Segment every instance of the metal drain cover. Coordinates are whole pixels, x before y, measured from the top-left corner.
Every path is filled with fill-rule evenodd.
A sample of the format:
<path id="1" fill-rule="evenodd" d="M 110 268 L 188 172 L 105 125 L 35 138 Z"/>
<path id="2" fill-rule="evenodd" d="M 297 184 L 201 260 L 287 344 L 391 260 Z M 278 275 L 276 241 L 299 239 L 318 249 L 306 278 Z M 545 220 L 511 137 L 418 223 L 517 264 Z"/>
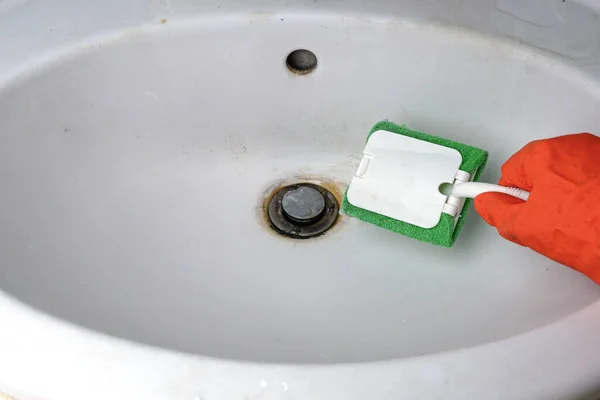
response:
<path id="1" fill-rule="evenodd" d="M 323 187 L 309 183 L 300 183 L 281 188 L 273 195 L 267 207 L 268 217 L 272 227 L 282 235 L 300 239 L 310 238 L 323 234 L 336 222 L 339 212 L 339 205 L 334 195 Z"/>

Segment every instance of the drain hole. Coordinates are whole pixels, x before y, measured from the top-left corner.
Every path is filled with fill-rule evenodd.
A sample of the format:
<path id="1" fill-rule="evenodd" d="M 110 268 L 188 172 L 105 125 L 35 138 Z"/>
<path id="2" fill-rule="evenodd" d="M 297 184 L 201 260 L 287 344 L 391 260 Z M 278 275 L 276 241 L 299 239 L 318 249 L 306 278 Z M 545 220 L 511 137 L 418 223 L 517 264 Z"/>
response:
<path id="1" fill-rule="evenodd" d="M 308 74 L 314 70 L 317 66 L 317 59 L 316 55 L 312 52 L 308 50 L 303 49 L 299 49 L 291 52 L 288 56 L 286 62 L 288 68 L 293 72 L 297 74 L 302 75 Z"/>
<path id="2" fill-rule="evenodd" d="M 284 187 L 277 190 L 273 195 L 266 206 L 266 212 L 272 228 L 283 235 L 299 239 L 305 239 L 321 235 L 334 225 L 338 217 L 339 205 L 334 195 L 326 189 L 318 185 L 307 183 L 302 183 Z"/>

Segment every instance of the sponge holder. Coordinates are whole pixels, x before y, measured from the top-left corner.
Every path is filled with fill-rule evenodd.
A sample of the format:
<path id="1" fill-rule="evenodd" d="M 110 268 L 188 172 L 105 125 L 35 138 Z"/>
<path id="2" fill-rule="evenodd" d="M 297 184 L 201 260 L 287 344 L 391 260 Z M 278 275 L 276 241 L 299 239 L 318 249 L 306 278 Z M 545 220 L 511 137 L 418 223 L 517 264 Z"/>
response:
<path id="1" fill-rule="evenodd" d="M 458 197 L 451 194 L 448 197 L 446 202 L 443 207 L 442 212 L 447 214 L 453 217 L 455 227 L 460 217 L 460 213 L 467 198 L 463 197 Z M 467 182 L 471 182 L 473 177 L 475 176 L 476 171 L 472 174 L 462 170 L 458 170 L 455 177 L 454 181 L 452 182 L 452 186 L 463 183 Z"/>

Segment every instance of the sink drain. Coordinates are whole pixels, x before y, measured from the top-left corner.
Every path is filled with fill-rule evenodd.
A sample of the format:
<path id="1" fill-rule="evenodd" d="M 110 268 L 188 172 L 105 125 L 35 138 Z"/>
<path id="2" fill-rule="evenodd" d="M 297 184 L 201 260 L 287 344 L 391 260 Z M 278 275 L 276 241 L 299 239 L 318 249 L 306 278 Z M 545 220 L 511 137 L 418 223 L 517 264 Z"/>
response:
<path id="1" fill-rule="evenodd" d="M 271 198 L 266 208 L 271 227 L 283 235 L 299 239 L 305 239 L 321 235 L 334 225 L 338 217 L 339 205 L 334 195 L 326 189 L 318 185 L 307 183 L 300 183 L 278 189 Z"/>

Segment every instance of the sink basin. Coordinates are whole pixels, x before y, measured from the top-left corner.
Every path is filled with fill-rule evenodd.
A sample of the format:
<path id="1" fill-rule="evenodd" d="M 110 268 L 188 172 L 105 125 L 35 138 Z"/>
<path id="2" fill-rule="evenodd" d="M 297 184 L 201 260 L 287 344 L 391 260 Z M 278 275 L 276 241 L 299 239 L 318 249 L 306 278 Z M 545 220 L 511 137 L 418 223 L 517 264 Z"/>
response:
<path id="1" fill-rule="evenodd" d="M 0 389 L 19 399 L 143 398 L 148 399 L 278 399 L 447 398 L 560 398 L 592 394 L 600 381 L 597 334 L 600 325 L 600 288 L 580 274 L 502 239 L 473 212 L 452 250 L 424 244 L 341 215 L 331 229 L 317 238 L 300 240 L 279 236 L 265 218 L 265 202 L 278 186 L 304 182 L 327 187 L 339 200 L 357 167 L 367 133 L 375 122 L 385 119 L 491 151 L 485 181 L 496 181 L 500 165 L 525 143 L 540 138 L 579 131 L 599 131 L 600 74 L 593 51 L 567 43 L 561 49 L 547 48 L 532 35 L 523 44 L 506 35 L 508 22 L 489 33 L 471 23 L 466 13 L 454 18 L 423 14 L 425 3 L 374 2 L 372 11 L 357 3 L 314 5 L 312 1 L 280 7 L 268 1 L 258 4 L 115 1 L 115 15 L 99 12 L 99 5 L 60 1 L 47 15 L 41 2 L 0 2 L 0 34 L 26 21 L 42 21 L 19 32 L 20 41 L 0 40 L 6 58 L 0 66 L 0 181 L 2 185 L 0 220 Z M 317 68 L 303 75 L 289 69 L 285 58 L 294 50 L 307 49 L 317 57 Z M 512 23 L 540 27 L 506 12 L 510 2 L 496 2 L 492 12 Z M 596 15 L 593 6 L 569 9 L 584 16 Z"/>

